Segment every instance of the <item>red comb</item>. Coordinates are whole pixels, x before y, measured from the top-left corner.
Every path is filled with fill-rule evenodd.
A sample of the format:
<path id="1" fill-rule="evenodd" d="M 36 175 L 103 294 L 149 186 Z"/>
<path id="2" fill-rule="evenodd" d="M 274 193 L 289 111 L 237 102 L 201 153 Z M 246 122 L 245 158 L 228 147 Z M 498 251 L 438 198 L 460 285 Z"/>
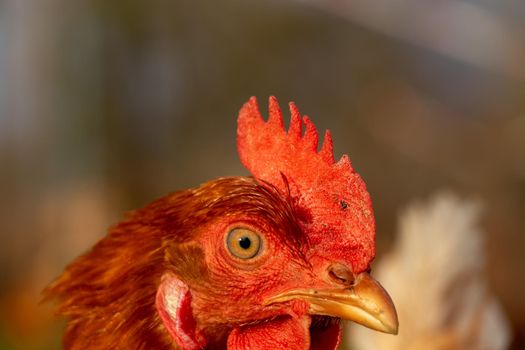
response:
<path id="1" fill-rule="evenodd" d="M 281 111 L 276 98 L 272 96 L 269 100 L 269 118 L 266 122 L 262 119 L 255 96 L 251 98 L 240 110 L 238 121 L 237 142 L 240 160 L 254 177 L 270 183 L 285 193 L 289 190 L 297 205 L 308 214 L 309 219 L 304 224 L 304 229 L 311 243 L 323 246 L 327 243 L 326 235 L 337 235 L 338 246 L 325 246 L 331 254 L 343 260 L 349 259 L 355 272 L 366 269 L 375 253 L 375 227 L 370 198 L 365 185 L 360 177 L 352 168 L 349 158 L 345 154 L 338 162 L 334 162 L 332 141 L 330 132 L 326 131 L 323 144 L 318 152 L 318 134 L 315 126 L 306 116 L 301 117 L 295 104 L 290 103 L 291 120 L 289 130 L 285 131 Z M 302 136 L 303 123 L 306 128 Z"/>

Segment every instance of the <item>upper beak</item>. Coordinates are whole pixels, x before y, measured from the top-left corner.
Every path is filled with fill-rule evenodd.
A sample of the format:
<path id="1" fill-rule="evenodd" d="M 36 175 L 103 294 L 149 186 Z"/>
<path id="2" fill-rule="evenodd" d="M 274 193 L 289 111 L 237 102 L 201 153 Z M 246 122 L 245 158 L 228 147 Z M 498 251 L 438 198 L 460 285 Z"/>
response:
<path id="1" fill-rule="evenodd" d="M 350 320 L 375 330 L 387 333 L 394 334 L 398 334 L 398 319 L 395 307 L 390 297 L 380 284 L 367 273 L 361 273 L 357 277 L 353 286 L 340 290 L 294 289 L 285 292 L 272 297 L 266 301 L 266 304 L 272 304 L 297 299 L 303 300 L 309 303 L 309 313 L 315 315 L 323 315 L 335 317 L 339 317 L 346 320 Z"/>

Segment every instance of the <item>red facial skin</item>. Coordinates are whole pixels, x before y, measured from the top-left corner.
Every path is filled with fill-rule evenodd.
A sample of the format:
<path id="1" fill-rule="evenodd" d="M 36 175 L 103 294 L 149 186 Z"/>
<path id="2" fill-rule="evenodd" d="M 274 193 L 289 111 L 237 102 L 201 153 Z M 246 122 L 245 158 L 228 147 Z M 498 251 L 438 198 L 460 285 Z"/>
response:
<path id="1" fill-rule="evenodd" d="M 211 181 L 197 188 L 170 194 L 135 212 L 115 227 L 90 251 L 73 262 L 57 280 L 46 289 L 46 297 L 59 299 L 58 312 L 68 318 L 63 344 L 65 349 L 176 349 L 180 348 L 235 349 L 273 349 L 280 344 L 289 349 L 336 349 L 342 336 L 339 319 L 309 315 L 307 302 L 296 300 L 266 306 L 267 299 L 284 291 L 300 288 L 312 288 L 321 290 L 343 288 L 329 274 L 329 266 L 335 263 L 345 265 L 356 275 L 368 269 L 375 252 L 375 229 L 369 196 L 360 177 L 353 171 L 347 158 L 334 165 L 330 139 L 326 140 L 321 152 L 317 154 L 317 134 L 313 135 L 313 124 L 307 122 L 307 135 L 296 134 L 298 112 L 292 108 L 292 131 L 285 133 L 276 101 L 271 102 L 269 123 L 265 123 L 258 114 L 256 103 L 253 99 L 242 108 L 239 119 L 238 146 L 242 161 L 257 178 L 225 178 Z M 260 234 L 263 248 L 254 259 L 242 260 L 232 255 L 225 244 L 229 230 L 241 227 Z M 258 149 L 268 151 L 279 165 L 271 164 L 273 158 Z"/>
<path id="2" fill-rule="evenodd" d="M 200 226 L 194 233 L 193 244 L 203 250 L 204 262 L 207 267 L 206 277 L 187 284 L 191 291 L 193 315 L 198 328 L 197 334 L 207 341 L 207 345 L 216 346 L 223 343 L 225 334 L 233 330 L 229 343 L 230 348 L 234 349 L 236 345 L 257 342 L 260 349 L 271 348 L 275 337 L 271 337 L 268 333 L 278 335 L 295 346 L 308 348 L 310 343 L 310 329 L 311 317 L 307 315 L 308 305 L 304 302 L 298 300 L 276 306 L 266 306 L 265 302 L 268 298 L 286 290 L 302 287 L 308 287 L 321 289 L 340 288 L 328 275 L 328 267 L 331 261 L 324 261 L 316 255 L 296 221 L 299 215 L 290 204 L 284 200 L 276 190 L 253 183 L 245 189 L 247 193 L 257 194 L 258 198 L 251 198 L 239 207 L 235 203 L 237 199 L 231 198 L 227 214 L 223 213 L 217 215 L 207 223 Z M 259 233 L 262 240 L 262 248 L 259 255 L 252 259 L 244 260 L 234 257 L 229 251 L 226 244 L 226 235 L 231 229 L 240 227 Z M 335 347 L 338 342 L 339 332 L 333 332 L 330 338 Z M 244 186 L 236 179 L 236 187 L 240 189 Z M 328 326 L 334 326 L 339 330 L 338 322 L 332 322 Z M 321 340 L 322 348 L 326 349 L 326 342 Z M 267 337 L 261 337 L 259 333 L 265 333 Z M 300 339 L 289 338 L 301 335 Z M 316 264 L 308 263 L 312 259 Z"/>

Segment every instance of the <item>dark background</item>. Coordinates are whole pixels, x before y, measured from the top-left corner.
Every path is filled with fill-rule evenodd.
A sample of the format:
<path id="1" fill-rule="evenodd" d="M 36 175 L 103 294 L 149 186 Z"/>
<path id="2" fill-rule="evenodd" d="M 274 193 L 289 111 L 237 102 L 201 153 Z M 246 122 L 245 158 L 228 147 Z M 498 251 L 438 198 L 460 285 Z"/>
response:
<path id="1" fill-rule="evenodd" d="M 94 243 L 127 210 L 137 208 L 170 191 L 193 186 L 218 176 L 247 175 L 237 157 L 235 143 L 236 113 L 249 96 L 256 95 L 265 114 L 268 95 L 276 95 L 284 110 L 291 99 L 322 129 L 331 129 L 337 157 L 347 152 L 366 182 L 374 202 L 378 233 L 378 256 L 384 254 L 393 242 L 398 210 L 412 200 L 446 187 L 459 194 L 477 197 L 486 204 L 483 216 L 490 287 L 500 299 L 513 328 L 515 349 L 525 348 L 525 64 L 525 3 L 519 0 L 441 1 L 325 1 L 319 0 L 287 1 L 133 1 L 0 0 L 0 349 L 57 349 L 61 324 L 51 323 L 49 306 L 35 306 L 41 289 L 71 260 Z"/>

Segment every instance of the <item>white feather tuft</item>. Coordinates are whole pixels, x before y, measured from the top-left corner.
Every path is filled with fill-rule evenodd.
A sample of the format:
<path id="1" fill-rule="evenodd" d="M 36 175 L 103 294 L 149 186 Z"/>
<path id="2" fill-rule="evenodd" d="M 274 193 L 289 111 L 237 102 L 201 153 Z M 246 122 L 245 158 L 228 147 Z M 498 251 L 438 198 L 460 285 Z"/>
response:
<path id="1" fill-rule="evenodd" d="M 395 336 L 378 333 L 353 324 L 348 326 L 350 332 L 348 345 L 354 350 L 433 350 L 473 349 L 478 350 L 501 350 L 508 346 L 510 338 L 508 323 L 496 298 L 489 293 L 483 269 L 485 261 L 482 233 L 478 225 L 480 207 L 478 203 L 470 200 L 462 200 L 449 192 L 442 192 L 433 197 L 428 203 L 414 203 L 400 215 L 399 236 L 391 253 L 380 261 L 375 268 L 375 275 L 392 297 L 397 308 L 400 324 L 399 335 Z"/>

